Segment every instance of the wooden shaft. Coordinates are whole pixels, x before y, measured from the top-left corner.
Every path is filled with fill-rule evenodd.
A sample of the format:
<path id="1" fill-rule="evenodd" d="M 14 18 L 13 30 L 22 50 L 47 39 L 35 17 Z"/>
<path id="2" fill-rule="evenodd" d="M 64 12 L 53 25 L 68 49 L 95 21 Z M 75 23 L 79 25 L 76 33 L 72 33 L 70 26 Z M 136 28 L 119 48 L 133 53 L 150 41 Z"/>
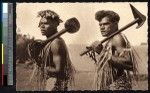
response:
<path id="1" fill-rule="evenodd" d="M 56 33 L 41 43 L 45 45 L 46 44 L 50 41 L 54 40 L 57 36 L 58 37 L 68 31 L 66 29 L 62 29 L 60 32 Z"/>
<path id="2" fill-rule="evenodd" d="M 125 26 L 118 30 L 117 31 L 106 38 L 102 40 L 100 44 L 101 44 L 108 40 L 114 36 L 125 30 L 133 25 L 139 21 L 139 18 L 137 18 Z M 91 51 L 91 48 L 90 50 L 86 50 L 81 53 L 80 56 L 82 56 Z"/>

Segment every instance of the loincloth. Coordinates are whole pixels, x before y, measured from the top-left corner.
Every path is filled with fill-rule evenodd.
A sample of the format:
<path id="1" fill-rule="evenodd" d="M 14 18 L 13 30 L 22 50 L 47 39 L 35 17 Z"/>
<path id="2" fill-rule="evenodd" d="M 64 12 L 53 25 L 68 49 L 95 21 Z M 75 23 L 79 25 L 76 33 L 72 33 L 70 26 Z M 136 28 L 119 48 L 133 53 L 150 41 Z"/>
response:
<path id="1" fill-rule="evenodd" d="M 132 89 L 132 85 L 130 80 L 129 80 L 125 74 L 124 74 L 121 76 L 110 85 L 109 88 L 111 90 L 131 90 Z"/>

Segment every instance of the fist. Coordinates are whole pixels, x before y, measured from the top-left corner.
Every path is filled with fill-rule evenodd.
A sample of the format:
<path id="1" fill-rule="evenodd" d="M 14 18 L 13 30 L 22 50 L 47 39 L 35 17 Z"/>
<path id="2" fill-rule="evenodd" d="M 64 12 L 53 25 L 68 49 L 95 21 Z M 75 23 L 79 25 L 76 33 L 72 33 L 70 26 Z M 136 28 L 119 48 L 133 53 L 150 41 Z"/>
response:
<path id="1" fill-rule="evenodd" d="M 100 41 L 97 41 L 93 42 L 91 46 L 85 47 L 88 49 L 92 49 L 93 50 L 99 54 L 100 54 L 103 48 L 103 46 Z"/>

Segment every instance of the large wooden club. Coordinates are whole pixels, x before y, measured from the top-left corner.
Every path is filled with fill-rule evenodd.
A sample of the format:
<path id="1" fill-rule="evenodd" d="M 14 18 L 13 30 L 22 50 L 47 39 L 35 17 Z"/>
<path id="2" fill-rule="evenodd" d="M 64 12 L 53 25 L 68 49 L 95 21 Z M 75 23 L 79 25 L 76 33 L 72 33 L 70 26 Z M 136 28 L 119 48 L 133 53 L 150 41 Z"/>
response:
<path id="1" fill-rule="evenodd" d="M 73 33 L 77 32 L 80 28 L 80 24 L 78 20 L 74 17 L 69 19 L 65 22 L 64 26 L 66 27 L 57 33 L 53 35 L 46 40 L 41 43 L 44 44 L 44 45 L 48 43 L 48 42 L 53 40 L 63 34 L 67 32 L 72 33 Z"/>
<path id="2" fill-rule="evenodd" d="M 27 50 L 28 48 L 28 53 L 31 58 L 36 58 L 43 46 L 45 46 L 48 42 L 52 41 L 57 38 L 63 34 L 67 32 L 71 33 L 75 33 L 75 32 L 79 31 L 80 27 L 80 24 L 78 20 L 76 20 L 78 19 L 74 17 L 69 19 L 65 22 L 64 27 L 66 27 L 57 33 L 53 35 L 45 40 L 36 40 L 32 42 L 29 44 Z"/>

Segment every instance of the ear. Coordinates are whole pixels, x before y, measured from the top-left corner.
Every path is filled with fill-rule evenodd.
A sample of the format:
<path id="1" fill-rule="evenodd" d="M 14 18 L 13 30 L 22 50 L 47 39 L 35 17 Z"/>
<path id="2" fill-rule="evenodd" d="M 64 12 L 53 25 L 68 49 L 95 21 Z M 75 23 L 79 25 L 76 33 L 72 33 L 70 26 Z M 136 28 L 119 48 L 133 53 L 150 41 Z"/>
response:
<path id="1" fill-rule="evenodd" d="M 55 27 L 59 26 L 59 22 L 55 21 L 54 20 L 54 24 L 57 26 Z"/>
<path id="2" fill-rule="evenodd" d="M 113 22 L 114 25 L 118 25 L 118 22 Z"/>
<path id="3" fill-rule="evenodd" d="M 115 28 L 118 30 L 118 22 L 115 22 L 113 23 Z"/>

